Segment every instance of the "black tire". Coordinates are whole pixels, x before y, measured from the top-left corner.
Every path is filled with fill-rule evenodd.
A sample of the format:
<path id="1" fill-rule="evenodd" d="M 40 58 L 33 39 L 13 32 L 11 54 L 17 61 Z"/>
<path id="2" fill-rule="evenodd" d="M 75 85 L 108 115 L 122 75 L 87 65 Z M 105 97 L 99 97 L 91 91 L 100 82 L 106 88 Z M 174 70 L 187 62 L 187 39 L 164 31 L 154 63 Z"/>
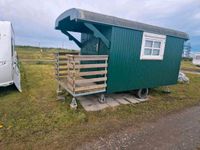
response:
<path id="1" fill-rule="evenodd" d="M 142 88 L 144 89 L 139 89 L 136 94 L 139 99 L 143 99 L 147 98 L 149 92 L 148 88 Z"/>

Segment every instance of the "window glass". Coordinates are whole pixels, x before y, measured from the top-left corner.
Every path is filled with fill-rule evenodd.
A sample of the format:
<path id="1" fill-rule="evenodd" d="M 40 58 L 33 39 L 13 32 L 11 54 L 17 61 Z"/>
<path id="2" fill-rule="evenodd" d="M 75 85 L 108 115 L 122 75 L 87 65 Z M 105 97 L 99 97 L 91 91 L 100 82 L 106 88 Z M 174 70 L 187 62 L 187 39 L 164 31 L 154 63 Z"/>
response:
<path id="1" fill-rule="evenodd" d="M 154 48 L 160 48 L 161 42 L 159 42 L 155 41 L 154 44 Z"/>
<path id="2" fill-rule="evenodd" d="M 147 47 L 144 51 L 144 55 L 151 55 L 152 49 L 147 49 Z"/>
<path id="3" fill-rule="evenodd" d="M 200 56 L 196 56 L 196 59 L 199 60 L 200 60 Z"/>
<path id="4" fill-rule="evenodd" d="M 145 42 L 145 47 L 152 47 L 153 43 L 153 41 L 147 40 Z"/>
<path id="5" fill-rule="evenodd" d="M 162 35 L 150 33 L 144 32 L 143 34 L 142 45 L 141 50 L 140 59 L 155 60 L 163 60 L 164 52 L 165 49 L 166 35 Z"/>
<path id="6" fill-rule="evenodd" d="M 159 49 L 154 49 L 152 55 L 159 55 L 160 51 Z"/>

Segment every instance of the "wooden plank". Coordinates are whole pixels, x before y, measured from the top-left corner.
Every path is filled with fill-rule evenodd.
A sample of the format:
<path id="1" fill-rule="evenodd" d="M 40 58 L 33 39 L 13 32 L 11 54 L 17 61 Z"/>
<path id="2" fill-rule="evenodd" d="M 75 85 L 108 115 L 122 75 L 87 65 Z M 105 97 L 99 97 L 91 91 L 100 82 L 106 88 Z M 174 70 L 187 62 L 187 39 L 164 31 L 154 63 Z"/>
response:
<path id="1" fill-rule="evenodd" d="M 67 66 L 67 62 L 59 62 L 61 63 L 56 63 L 56 66 Z"/>
<path id="2" fill-rule="evenodd" d="M 110 96 L 112 97 L 112 98 L 117 101 L 121 104 L 130 104 L 130 102 L 124 99 L 123 100 L 123 95 L 114 94 Z"/>
<path id="3" fill-rule="evenodd" d="M 121 104 L 127 105 L 125 104 L 130 104 L 130 102 L 125 100 L 126 99 L 121 99 L 123 98 L 119 99 L 114 99 L 117 101 Z"/>
<path id="4" fill-rule="evenodd" d="M 69 74 L 65 73 L 59 73 L 57 74 L 56 72 L 57 77 L 58 75 L 61 76 L 67 76 Z"/>
<path id="5" fill-rule="evenodd" d="M 56 77 L 56 79 L 66 79 L 68 77 L 64 76 L 58 76 L 60 77 Z"/>
<path id="6" fill-rule="evenodd" d="M 100 57 L 99 58 L 95 57 L 94 58 L 88 57 L 89 58 L 85 57 L 78 57 L 74 59 L 77 61 L 101 61 L 99 60 L 104 61 L 108 60 L 108 58 Z"/>
<path id="7" fill-rule="evenodd" d="M 54 54 L 59 55 L 70 55 L 68 54 L 74 55 L 78 55 L 80 53 L 78 52 L 57 52 Z"/>
<path id="8" fill-rule="evenodd" d="M 68 58 L 58 58 L 58 60 L 59 62 L 64 61 L 68 61 Z"/>
<path id="9" fill-rule="evenodd" d="M 61 80 L 60 79 L 59 84 L 66 90 L 70 90 L 71 92 L 72 93 L 73 93 L 73 89 L 71 85 Z"/>
<path id="10" fill-rule="evenodd" d="M 77 87 L 75 88 L 75 92 L 87 91 L 88 90 L 93 90 L 101 88 L 104 88 L 108 85 L 104 84 L 100 84 L 98 85 L 94 85 L 82 87 Z"/>
<path id="11" fill-rule="evenodd" d="M 75 80 L 76 85 L 77 84 L 90 83 L 99 82 L 108 80 L 107 79 L 107 77 L 102 77 L 98 78 L 94 78 L 88 79 L 83 79 Z"/>
<path id="12" fill-rule="evenodd" d="M 69 82 L 73 87 L 74 81 L 73 83 L 73 79 L 68 76 L 67 78 L 67 82 Z"/>
<path id="13" fill-rule="evenodd" d="M 143 102 L 148 101 L 148 98 L 142 99 L 136 98 L 136 100 L 140 101 L 138 102 Z"/>
<path id="14" fill-rule="evenodd" d="M 75 56 L 71 55 L 70 54 L 71 58 L 73 56 L 75 58 L 108 58 L 108 55 L 73 55 Z"/>
<path id="15" fill-rule="evenodd" d="M 79 100 L 81 104 L 84 108 L 86 111 L 98 111 L 108 107 L 110 106 L 105 103 L 102 104 L 97 101 L 98 97 L 94 96 L 96 95 L 91 95 L 89 96 L 85 96 L 77 97 L 77 100 Z"/>
<path id="16" fill-rule="evenodd" d="M 107 97 L 106 100 L 106 102 L 109 106 L 114 107 L 120 105 L 120 103 L 119 103 L 112 98 L 111 97 Z"/>
<path id="17" fill-rule="evenodd" d="M 134 104 L 137 103 L 141 102 L 139 101 L 135 98 L 128 97 L 124 97 L 124 99 Z"/>
<path id="18" fill-rule="evenodd" d="M 85 72 L 81 72 L 80 71 L 79 76 L 85 76 L 98 75 L 102 75 L 107 74 L 107 71 L 105 70 L 103 71 L 93 71 Z"/>
<path id="19" fill-rule="evenodd" d="M 56 68 L 57 71 L 67 71 L 69 69 L 67 68 Z"/>
<path id="20" fill-rule="evenodd" d="M 82 69 L 89 68 L 106 68 L 107 66 L 107 64 L 85 64 L 81 65 L 77 65 L 74 67 Z M 70 65 L 70 67 L 71 67 L 71 66 Z"/>
<path id="21" fill-rule="evenodd" d="M 68 65 L 68 68 L 73 69 L 74 67 L 72 64 L 68 63 L 67 67 Z"/>

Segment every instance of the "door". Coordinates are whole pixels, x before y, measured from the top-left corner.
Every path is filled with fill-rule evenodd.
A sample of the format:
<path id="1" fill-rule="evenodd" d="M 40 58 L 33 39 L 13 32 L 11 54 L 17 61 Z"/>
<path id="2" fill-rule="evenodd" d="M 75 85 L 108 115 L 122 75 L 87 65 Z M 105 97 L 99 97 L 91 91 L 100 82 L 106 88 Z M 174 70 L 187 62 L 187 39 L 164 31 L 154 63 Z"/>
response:
<path id="1" fill-rule="evenodd" d="M 8 26 L 5 24 L 1 22 L 0 23 L 0 86 L 7 86 L 11 84 L 13 84 L 12 67 L 14 66 L 12 66 L 11 49 L 10 34 L 9 36 Z"/>
<path id="2" fill-rule="evenodd" d="M 13 80 L 15 85 L 20 92 L 22 92 L 21 85 L 21 77 L 19 67 L 17 56 L 16 52 L 15 51 L 13 62 Z"/>

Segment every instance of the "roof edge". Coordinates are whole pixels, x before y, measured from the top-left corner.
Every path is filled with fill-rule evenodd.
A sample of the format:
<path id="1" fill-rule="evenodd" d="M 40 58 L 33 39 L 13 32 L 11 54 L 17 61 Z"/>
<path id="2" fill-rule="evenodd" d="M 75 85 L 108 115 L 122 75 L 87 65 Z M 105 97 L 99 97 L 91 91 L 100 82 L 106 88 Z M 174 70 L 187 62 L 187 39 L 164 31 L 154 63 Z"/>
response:
<path id="1" fill-rule="evenodd" d="M 67 10 L 64 12 L 56 19 L 55 28 L 58 29 L 59 22 L 68 17 L 70 17 L 70 20 L 85 21 L 99 24 L 103 24 L 111 26 L 115 26 L 125 28 L 137 30 L 141 31 L 167 35 L 182 38 L 186 40 L 190 39 L 189 38 L 189 36 L 187 33 L 180 31 L 179 31 L 172 29 L 161 27 L 153 25 L 142 23 L 135 21 L 124 19 L 112 16 L 102 14 L 85 10 L 80 9 L 76 8 L 72 8 L 68 10 Z"/>

